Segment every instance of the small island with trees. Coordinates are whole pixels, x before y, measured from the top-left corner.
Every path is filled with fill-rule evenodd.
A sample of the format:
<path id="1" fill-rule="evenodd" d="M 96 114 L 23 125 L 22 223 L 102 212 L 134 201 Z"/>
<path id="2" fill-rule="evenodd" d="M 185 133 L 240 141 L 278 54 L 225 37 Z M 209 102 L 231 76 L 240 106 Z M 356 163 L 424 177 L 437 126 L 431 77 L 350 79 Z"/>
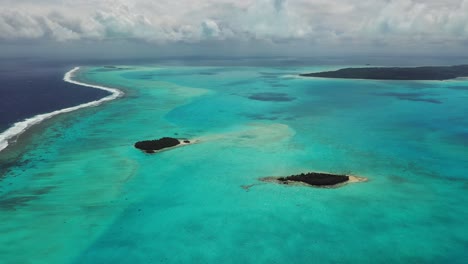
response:
<path id="1" fill-rule="evenodd" d="M 303 185 L 316 187 L 327 188 L 335 188 L 343 186 L 346 184 L 351 183 L 364 182 L 368 180 L 367 178 L 355 176 L 333 174 L 316 172 L 311 172 L 307 173 L 303 173 L 284 177 L 267 177 L 259 179 L 265 182 L 271 182 L 288 185 Z"/>
<path id="2" fill-rule="evenodd" d="M 468 65 L 457 65 L 455 66 L 435 66 L 413 67 L 375 67 L 353 68 L 346 68 L 333 71 L 329 71 L 312 73 L 300 74 L 300 76 L 307 77 L 335 78 L 354 79 L 390 80 L 447 80 L 462 77 L 468 77 Z"/>
<path id="3" fill-rule="evenodd" d="M 150 154 L 173 148 L 190 144 L 195 142 L 185 139 L 179 139 L 168 137 L 163 137 L 163 138 L 152 140 L 139 141 L 134 144 L 135 148 L 139 149 L 145 152 Z"/>

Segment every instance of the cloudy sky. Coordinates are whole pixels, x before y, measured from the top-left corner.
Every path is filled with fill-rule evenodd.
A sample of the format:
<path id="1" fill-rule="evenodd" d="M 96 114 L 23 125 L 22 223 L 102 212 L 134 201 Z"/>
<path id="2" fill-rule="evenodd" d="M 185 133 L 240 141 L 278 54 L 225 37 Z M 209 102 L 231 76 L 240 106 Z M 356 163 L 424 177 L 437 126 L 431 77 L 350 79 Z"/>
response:
<path id="1" fill-rule="evenodd" d="M 409 54 L 413 53 L 428 54 L 454 54 L 468 52 L 468 0 L 181 0 L 0 0 L 0 55 L 19 54 L 45 51 L 63 53 L 67 50 L 72 50 L 77 54 L 140 54 L 149 53 L 156 56 L 171 55 L 221 54 L 234 55 L 302 55 L 371 53 L 392 54 Z"/>

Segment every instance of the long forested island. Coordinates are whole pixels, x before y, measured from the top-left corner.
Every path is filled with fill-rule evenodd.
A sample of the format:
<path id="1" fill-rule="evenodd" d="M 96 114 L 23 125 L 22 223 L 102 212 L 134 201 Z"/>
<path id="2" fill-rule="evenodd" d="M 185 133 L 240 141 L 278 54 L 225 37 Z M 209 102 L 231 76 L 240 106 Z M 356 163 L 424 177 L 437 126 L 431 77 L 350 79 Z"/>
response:
<path id="1" fill-rule="evenodd" d="M 335 78 L 356 79 L 392 80 L 447 80 L 462 77 L 468 77 L 468 65 L 458 65 L 456 66 L 436 66 L 414 67 L 375 67 L 353 68 L 346 68 L 333 71 L 329 71 L 312 73 L 300 74 L 300 76 L 309 77 Z"/>

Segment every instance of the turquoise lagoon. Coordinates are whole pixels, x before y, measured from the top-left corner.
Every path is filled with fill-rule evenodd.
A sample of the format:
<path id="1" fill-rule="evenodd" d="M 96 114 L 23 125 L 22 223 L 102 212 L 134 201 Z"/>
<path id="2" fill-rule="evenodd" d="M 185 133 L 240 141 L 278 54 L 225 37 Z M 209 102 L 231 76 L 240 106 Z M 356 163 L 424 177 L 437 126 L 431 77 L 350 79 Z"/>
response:
<path id="1" fill-rule="evenodd" d="M 0 153 L 3 169 L 0 185 L 0 263 L 466 263 L 468 259 L 468 117 L 468 81 L 423 82 L 342 80 L 297 77 L 298 73 L 320 70 L 325 67 L 175 67 L 126 66 L 121 68 L 83 67 L 74 79 L 121 89 L 126 95 L 114 101 L 55 117 L 42 123 L 20 137 L 16 145 Z M 257 181 L 260 177 L 288 175 L 308 171 L 322 171 L 367 176 L 370 182 L 349 185 L 338 189 L 281 186 Z M 136 141 L 164 136 L 197 139 L 199 143 L 152 155 L 145 154 L 132 147 Z M 241 186 L 253 185 L 247 190 Z"/>

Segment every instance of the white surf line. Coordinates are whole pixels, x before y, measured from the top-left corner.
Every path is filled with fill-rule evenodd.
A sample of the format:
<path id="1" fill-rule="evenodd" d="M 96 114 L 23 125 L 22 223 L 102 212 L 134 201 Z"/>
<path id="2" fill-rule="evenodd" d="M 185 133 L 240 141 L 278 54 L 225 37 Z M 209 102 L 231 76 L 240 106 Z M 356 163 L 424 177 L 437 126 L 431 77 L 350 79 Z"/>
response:
<path id="1" fill-rule="evenodd" d="M 8 146 L 10 141 L 18 136 L 24 132 L 30 127 L 43 121 L 59 114 L 71 112 L 79 109 L 94 106 L 100 105 L 104 102 L 113 100 L 125 94 L 120 90 L 99 85 L 94 85 L 81 82 L 72 79 L 74 75 L 81 67 L 76 67 L 71 70 L 67 72 L 64 76 L 63 80 L 70 83 L 83 86 L 88 87 L 99 89 L 107 91 L 111 93 L 110 95 L 98 100 L 59 110 L 54 111 L 49 113 L 41 114 L 35 116 L 16 123 L 11 127 L 2 133 L 0 135 L 0 151 L 4 150 Z"/>

